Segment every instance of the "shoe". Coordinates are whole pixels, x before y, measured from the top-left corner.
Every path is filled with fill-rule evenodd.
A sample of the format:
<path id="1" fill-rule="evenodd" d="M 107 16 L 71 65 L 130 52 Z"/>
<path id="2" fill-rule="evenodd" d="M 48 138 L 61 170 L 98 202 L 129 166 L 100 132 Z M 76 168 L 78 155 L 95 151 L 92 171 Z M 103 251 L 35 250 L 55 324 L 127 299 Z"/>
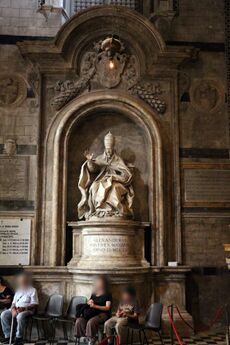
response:
<path id="1" fill-rule="evenodd" d="M 21 338 L 16 338 L 16 339 L 13 345 L 19 345 L 23 344 L 23 339 Z"/>
<path id="2" fill-rule="evenodd" d="M 10 338 L 4 338 L 0 340 L 1 344 L 9 344 Z"/>
<path id="3" fill-rule="evenodd" d="M 96 339 L 94 338 L 92 338 L 88 340 L 88 345 L 95 345 Z"/>

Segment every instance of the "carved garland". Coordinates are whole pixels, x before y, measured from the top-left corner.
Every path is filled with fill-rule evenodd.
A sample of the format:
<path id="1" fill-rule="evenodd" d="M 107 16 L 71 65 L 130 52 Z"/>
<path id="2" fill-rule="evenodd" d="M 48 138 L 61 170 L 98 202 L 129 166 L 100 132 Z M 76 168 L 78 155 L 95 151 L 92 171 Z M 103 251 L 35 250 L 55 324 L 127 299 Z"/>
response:
<path id="1" fill-rule="evenodd" d="M 138 63 L 135 56 L 125 53 L 125 49 L 124 44 L 121 44 L 120 50 L 116 52 L 113 58 L 115 68 L 109 69 L 109 58 L 106 52 L 101 49 L 102 40 L 94 44 L 93 50 L 84 54 L 81 65 L 79 78 L 77 79 L 62 81 L 58 81 L 55 87 L 56 95 L 53 100 L 53 105 L 56 110 L 59 110 L 70 101 L 86 91 L 90 91 L 92 89 L 98 89 L 102 87 L 109 88 L 113 88 L 118 87 L 127 91 L 131 94 L 140 98 L 150 105 L 155 110 L 160 114 L 164 113 L 166 109 L 166 105 L 165 101 L 161 99 L 162 91 L 159 83 L 143 82 L 139 80 Z"/>

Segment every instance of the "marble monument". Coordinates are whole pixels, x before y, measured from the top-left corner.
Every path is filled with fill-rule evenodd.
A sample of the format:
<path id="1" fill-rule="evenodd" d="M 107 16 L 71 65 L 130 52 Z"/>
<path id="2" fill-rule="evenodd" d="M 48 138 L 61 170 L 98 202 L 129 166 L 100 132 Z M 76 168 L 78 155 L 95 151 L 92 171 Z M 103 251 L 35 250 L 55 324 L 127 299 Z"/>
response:
<path id="1" fill-rule="evenodd" d="M 96 159 L 93 159 L 93 155 L 88 152 L 85 153 L 87 160 L 82 167 L 78 186 L 81 192 L 81 200 L 78 206 L 78 213 L 79 219 L 90 219 L 94 217 L 98 218 L 117 217 L 125 219 L 133 217 L 132 202 L 133 204 L 134 193 L 132 185 L 132 174 L 130 170 L 119 155 L 115 151 L 114 147 L 115 143 L 115 138 L 110 131 L 104 138 L 104 143 L 105 149 L 103 154 L 98 156 Z"/>
<path id="2" fill-rule="evenodd" d="M 104 138 L 104 152 L 95 159 L 93 154 L 86 151 L 84 154 L 87 160 L 83 164 L 81 168 L 78 186 L 81 193 L 81 199 L 78 205 L 78 217 L 81 221 L 68 223 L 73 229 L 73 243 L 77 245 L 81 240 L 82 244 L 82 250 L 81 255 L 76 255 L 76 245 L 73 246 L 73 258 L 69 265 L 87 269 L 112 269 L 120 267 L 126 268 L 133 267 L 148 267 L 149 265 L 144 257 L 144 224 L 133 220 L 134 216 L 132 206 L 134 195 L 134 191 L 132 185 L 133 174 L 128 166 L 115 150 L 115 138 L 110 131 Z"/>

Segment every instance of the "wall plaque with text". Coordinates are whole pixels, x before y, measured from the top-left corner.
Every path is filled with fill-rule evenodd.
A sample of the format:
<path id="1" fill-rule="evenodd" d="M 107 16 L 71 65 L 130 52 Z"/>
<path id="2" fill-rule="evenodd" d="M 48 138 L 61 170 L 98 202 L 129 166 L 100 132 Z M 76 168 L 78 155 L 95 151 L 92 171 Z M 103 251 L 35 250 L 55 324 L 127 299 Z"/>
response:
<path id="1" fill-rule="evenodd" d="M 30 243 L 31 219 L 15 219 L 0 219 L 0 265 L 30 265 Z"/>
<path id="2" fill-rule="evenodd" d="M 230 170 L 227 165 L 218 167 L 216 164 L 216 166 L 211 164 L 209 168 L 208 163 L 204 166 L 200 165 L 194 166 L 190 168 L 188 167 L 184 167 L 183 174 L 184 203 L 190 206 L 194 206 L 198 205 L 207 206 L 216 204 L 217 205 L 226 206 L 230 205 Z"/>
<path id="3" fill-rule="evenodd" d="M 0 196 L 0 200 L 23 200 L 27 199 L 28 189 L 28 157 L 0 157 L 0 189 L 1 191 Z"/>

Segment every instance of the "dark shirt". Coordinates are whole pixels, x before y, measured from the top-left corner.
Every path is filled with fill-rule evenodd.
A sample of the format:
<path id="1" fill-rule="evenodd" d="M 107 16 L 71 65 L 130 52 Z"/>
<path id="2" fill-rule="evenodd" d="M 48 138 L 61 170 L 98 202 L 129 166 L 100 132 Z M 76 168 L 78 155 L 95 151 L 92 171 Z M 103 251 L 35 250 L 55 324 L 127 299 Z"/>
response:
<path id="1" fill-rule="evenodd" d="M 14 294 L 12 290 L 8 287 L 4 287 L 6 288 L 1 292 L 0 293 L 0 309 L 5 308 L 9 308 L 11 305 Z M 10 296 L 11 298 L 11 299 L 10 303 L 6 304 L 2 304 L 1 301 L 1 300 L 6 299 L 7 296 Z"/>
<path id="2" fill-rule="evenodd" d="M 90 299 L 92 299 L 96 305 L 101 306 L 106 306 L 106 302 L 109 301 L 112 303 L 112 295 L 110 294 L 105 294 L 98 296 L 95 295 L 97 294 L 92 294 Z M 111 314 L 111 309 L 112 309 L 111 307 L 109 311 L 99 311 L 107 314 L 108 314 L 109 317 Z"/>

